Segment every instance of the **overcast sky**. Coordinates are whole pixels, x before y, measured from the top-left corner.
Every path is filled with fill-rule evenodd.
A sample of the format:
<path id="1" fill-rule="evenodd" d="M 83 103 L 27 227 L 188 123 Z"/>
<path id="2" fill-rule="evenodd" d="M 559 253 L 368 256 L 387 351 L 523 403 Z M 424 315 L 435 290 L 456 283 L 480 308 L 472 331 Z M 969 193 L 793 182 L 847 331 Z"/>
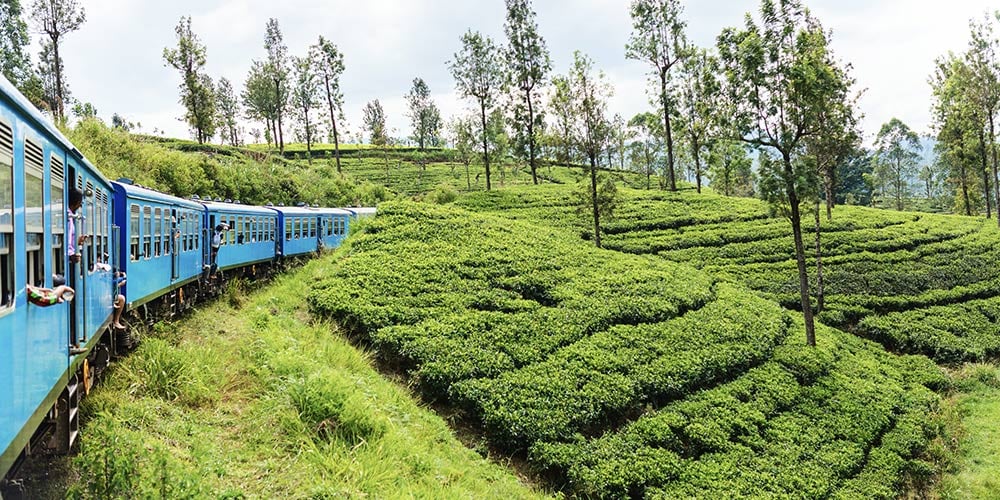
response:
<path id="1" fill-rule="evenodd" d="M 459 48 L 461 35 L 468 29 L 481 31 L 499 41 L 503 40 L 504 0 L 282 0 L 82 0 L 88 19 L 81 29 L 65 38 L 63 52 L 70 89 L 76 98 L 93 103 L 107 122 L 114 112 L 142 125 L 144 133 L 159 129 L 169 136 L 190 137 L 178 99 L 179 74 L 163 64 L 162 49 L 177 45 L 174 28 L 181 16 L 191 15 L 194 29 L 207 48 L 207 72 L 215 79 L 226 77 L 241 90 L 252 59 L 264 59 L 263 37 L 267 18 L 278 18 L 291 55 L 304 55 L 320 34 L 335 42 L 345 54 L 346 70 L 342 78 L 349 132 L 358 132 L 362 106 L 371 99 L 381 99 L 396 137 L 410 134 L 403 95 L 407 93 L 415 76 L 425 78 L 446 120 L 469 106 L 457 98 L 446 63 Z M 852 64 L 860 88 L 866 89 L 861 104 L 868 143 L 881 124 L 896 116 L 920 133 L 930 133 L 930 89 L 927 83 L 936 56 L 966 48 L 969 21 L 998 6 L 988 0 L 954 0 L 950 2 L 923 0 L 814 0 L 805 2 L 828 29 L 833 29 L 833 48 L 838 58 Z M 609 110 L 629 117 L 648 108 L 646 65 L 624 59 L 624 48 L 631 30 L 627 0 L 534 0 L 540 32 L 547 42 L 556 72 L 566 72 L 575 49 L 587 53 L 607 75 L 617 90 Z M 685 17 L 691 41 L 701 46 L 712 46 L 722 27 L 741 25 L 745 12 L 759 8 L 757 0 L 699 0 L 686 3 Z"/>

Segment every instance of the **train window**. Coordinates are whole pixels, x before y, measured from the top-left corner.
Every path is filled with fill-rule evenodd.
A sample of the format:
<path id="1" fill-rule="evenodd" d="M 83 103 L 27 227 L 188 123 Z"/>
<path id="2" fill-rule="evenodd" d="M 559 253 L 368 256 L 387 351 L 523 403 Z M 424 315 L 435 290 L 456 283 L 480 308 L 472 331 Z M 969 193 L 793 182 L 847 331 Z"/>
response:
<path id="1" fill-rule="evenodd" d="M 291 239 L 293 227 L 292 225 L 293 223 L 291 219 L 285 219 L 285 239 L 286 241 Z"/>
<path id="2" fill-rule="evenodd" d="M 30 139 L 26 139 L 24 154 L 24 173 L 26 237 L 26 246 L 28 269 L 28 282 L 36 286 L 43 286 L 45 282 L 44 255 L 42 250 L 45 229 L 44 224 L 44 172 L 42 147 Z"/>
<path id="3" fill-rule="evenodd" d="M 96 213 L 96 203 L 93 184 L 87 180 L 85 192 L 84 223 L 81 233 L 91 237 L 85 243 L 86 260 L 89 272 L 93 273 L 96 261 L 95 259 L 96 229 L 99 223 Z M 88 198 L 85 193 L 91 193 Z"/>
<path id="4" fill-rule="evenodd" d="M 130 204 L 130 224 L 129 228 L 130 242 L 130 260 L 134 262 L 139 260 L 140 224 L 140 207 L 134 204 Z"/>
<path id="5" fill-rule="evenodd" d="M 6 122 L 0 119 L 0 310 L 13 306 L 14 291 L 13 242 L 13 139 L 12 127 Z"/>
<path id="6" fill-rule="evenodd" d="M 265 220 L 263 218 L 256 220 L 256 233 L 257 231 L 256 241 L 260 242 L 265 240 L 265 234 L 264 236 L 265 228 Z"/>
<path id="7" fill-rule="evenodd" d="M 160 208 L 156 208 L 153 212 L 153 233 L 154 237 L 153 250 L 153 256 L 158 258 L 161 254 L 162 234 L 162 213 Z"/>
<path id="8" fill-rule="evenodd" d="M 163 212 L 162 250 L 162 255 L 169 255 L 171 252 L 171 243 L 173 231 L 173 224 L 170 210 L 164 208 Z"/>
<path id="9" fill-rule="evenodd" d="M 143 251 L 142 255 L 144 259 L 150 259 L 152 254 L 152 211 L 151 207 L 147 206 L 143 208 L 143 230 L 142 234 L 143 238 Z"/>
<path id="10" fill-rule="evenodd" d="M 272 217 L 270 221 L 269 228 L 270 226 L 270 241 L 273 241 L 272 242 L 276 241 L 276 219 Z"/>
<path id="11" fill-rule="evenodd" d="M 65 266 L 66 256 L 64 252 L 64 240 L 65 226 L 64 189 L 65 176 L 64 165 L 58 156 L 52 155 L 50 159 L 50 170 L 51 188 L 50 203 L 52 218 L 51 228 L 52 234 L 52 244 L 53 274 L 65 275 Z"/>

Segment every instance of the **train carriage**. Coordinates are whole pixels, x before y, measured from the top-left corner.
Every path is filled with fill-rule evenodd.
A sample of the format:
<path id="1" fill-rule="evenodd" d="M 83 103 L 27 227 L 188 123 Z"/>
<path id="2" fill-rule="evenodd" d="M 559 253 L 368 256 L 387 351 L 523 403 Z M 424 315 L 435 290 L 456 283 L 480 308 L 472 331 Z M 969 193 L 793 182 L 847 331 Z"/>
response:
<path id="1" fill-rule="evenodd" d="M 134 309 L 162 296 L 176 291 L 198 279 L 202 272 L 204 263 L 202 239 L 204 206 L 198 203 L 132 184 L 130 180 L 122 179 L 113 183 L 117 202 L 116 213 L 117 220 L 128 222 L 120 226 L 117 242 L 121 256 L 120 267 L 129 277 L 122 291 L 125 295 L 129 309 Z M 183 303 L 184 298 L 178 295 L 172 303 Z"/>
<path id="2" fill-rule="evenodd" d="M 215 263 L 218 269 L 224 271 L 245 266 L 272 262 L 276 256 L 278 244 L 278 213 L 270 208 L 230 203 L 205 201 L 204 224 L 213 231 L 224 222 L 229 229 L 223 233 L 221 245 Z M 210 263 L 211 253 L 206 253 L 206 262 Z"/>
<path id="3" fill-rule="evenodd" d="M 319 240 L 318 234 L 319 220 L 319 210 L 314 208 L 302 206 L 298 207 L 273 207 L 278 214 L 278 227 L 283 229 L 282 236 L 278 250 L 283 257 L 289 257 L 306 254 L 317 251 Z"/>
<path id="4" fill-rule="evenodd" d="M 108 264 L 116 255 L 110 244 L 112 224 L 112 187 L 89 162 L 4 79 L 0 77 L 0 382 L 0 478 L 14 465 L 43 421 L 56 424 L 48 445 L 68 451 L 78 434 L 77 406 L 82 388 L 91 378 L 79 379 L 78 375 L 93 373 L 84 369 L 89 357 L 109 355 L 97 347 L 111 323 L 113 296 L 112 275 Z M 28 285 L 49 288 L 63 280 L 76 291 L 74 300 L 43 307 L 29 302 Z M 84 193 L 82 205 L 71 220 L 67 210 L 70 189 L 76 187 Z M 81 262 L 71 263 L 66 253 L 72 244 Z M 69 241 L 71 229 L 75 234 L 77 241 Z"/>
<path id="5" fill-rule="evenodd" d="M 318 232 L 318 242 L 321 248 L 335 248 L 339 246 L 348 233 L 349 224 L 351 219 L 355 214 L 351 211 L 343 209 L 329 208 L 318 208 L 316 210 L 319 221 Z"/>

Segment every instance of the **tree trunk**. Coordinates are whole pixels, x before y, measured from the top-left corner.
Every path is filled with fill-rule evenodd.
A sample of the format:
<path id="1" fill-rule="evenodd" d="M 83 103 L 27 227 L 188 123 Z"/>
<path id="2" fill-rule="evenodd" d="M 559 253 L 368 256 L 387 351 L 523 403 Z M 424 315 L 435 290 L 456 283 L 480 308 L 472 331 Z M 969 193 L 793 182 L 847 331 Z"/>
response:
<path id="1" fill-rule="evenodd" d="M 995 137 L 995 125 L 993 113 L 990 112 L 989 120 L 990 134 L 990 147 L 992 159 L 992 169 L 995 199 L 997 203 L 997 219 L 998 227 L 1000 227 L 1000 174 L 998 174 L 998 158 Z"/>
<path id="2" fill-rule="evenodd" d="M 984 196 L 986 204 L 986 215 L 987 219 L 991 218 L 992 208 L 991 192 L 988 171 L 986 144 L 983 131 L 981 129 L 979 132 L 980 151 L 981 165 L 981 171 L 983 180 Z"/>
<path id="3" fill-rule="evenodd" d="M 62 78 L 59 51 L 58 35 L 53 35 L 50 33 L 53 49 L 54 62 L 53 66 L 56 82 L 56 107 L 57 121 L 62 122 L 65 118 L 64 91 L 62 82 Z"/>
<path id="4" fill-rule="evenodd" d="M 818 314 L 822 312 L 824 308 L 824 292 L 823 269 L 822 261 L 821 238 L 820 202 L 817 196 L 815 203 L 814 215 L 815 221 L 815 244 L 816 254 L 817 276 L 817 304 L 816 313 Z"/>
<path id="5" fill-rule="evenodd" d="M 488 151 L 487 128 L 487 123 L 485 106 L 485 102 L 481 101 L 481 113 L 482 135 L 483 155 L 486 177 L 486 190 L 491 191 L 491 174 Z"/>
<path id="6" fill-rule="evenodd" d="M 790 206 L 790 215 L 793 233 L 800 286 L 801 305 L 805 323 L 807 344 L 812 347 L 816 346 L 815 330 L 805 258 L 799 202 L 795 189 L 794 181 L 794 174 L 789 153 L 783 153 L 785 175 L 786 193 Z"/>
<path id="7" fill-rule="evenodd" d="M 644 144 L 644 154 L 646 161 L 647 188 L 647 190 L 651 190 L 651 177 L 653 169 L 653 161 L 652 156 L 650 153 L 648 144 Z"/>
<path id="8" fill-rule="evenodd" d="M 823 169 L 824 184 L 824 188 L 826 200 L 826 212 L 828 221 L 832 219 L 832 210 L 835 204 L 833 188 L 834 182 L 834 177 L 832 168 Z"/>
<path id="9" fill-rule="evenodd" d="M 341 162 L 339 148 L 339 139 L 335 115 L 334 104 L 332 98 L 332 92 L 330 87 L 329 76 L 325 76 L 324 78 L 330 116 L 335 146 L 335 153 L 336 165 L 338 174 L 341 173 Z"/>
<path id="10" fill-rule="evenodd" d="M 670 118 L 669 105 L 667 94 L 667 90 L 666 71 L 660 71 L 661 85 L 661 98 L 663 106 L 665 122 L 665 130 L 668 153 L 668 165 L 667 165 L 669 185 L 671 191 L 677 191 L 674 167 L 674 157 L 672 135 Z"/>
<path id="11" fill-rule="evenodd" d="M 467 183 L 467 190 L 471 192 L 471 187 L 470 166 L 470 162 L 468 161 L 464 161 L 466 171 Z"/>
<path id="12" fill-rule="evenodd" d="M 307 108 L 304 112 L 305 129 L 307 152 L 307 162 L 310 166 L 312 163 L 311 144 L 312 140 L 311 133 L 311 127 L 309 121 Z"/>
<path id="13" fill-rule="evenodd" d="M 701 194 L 702 181 L 701 180 L 701 173 L 699 148 L 698 140 L 694 137 L 692 137 L 692 152 L 695 166 L 695 170 L 696 182 L 697 193 Z"/>
<path id="14" fill-rule="evenodd" d="M 601 241 L 600 227 L 599 212 L 596 170 L 597 172 L 596 155 L 590 155 L 591 185 L 591 190 L 594 224 L 594 234 L 595 244 L 597 248 L 602 248 Z"/>
<path id="15" fill-rule="evenodd" d="M 529 167 L 531 171 L 534 186 L 539 184 L 537 173 L 535 154 L 534 116 L 533 111 L 533 105 L 531 97 L 531 91 L 530 88 L 527 92 L 528 118 L 529 154 Z"/>
<path id="16" fill-rule="evenodd" d="M 964 163 L 960 161 L 960 182 L 967 216 L 972 216 L 971 206 L 969 193 L 968 188 L 968 182 L 966 169 Z"/>
<path id="17" fill-rule="evenodd" d="M 277 111 L 277 135 L 279 150 L 283 155 L 284 152 L 284 147 L 282 125 L 282 111 L 281 104 L 279 101 Z M 280 98 L 280 81 L 275 78 L 276 97 Z"/>

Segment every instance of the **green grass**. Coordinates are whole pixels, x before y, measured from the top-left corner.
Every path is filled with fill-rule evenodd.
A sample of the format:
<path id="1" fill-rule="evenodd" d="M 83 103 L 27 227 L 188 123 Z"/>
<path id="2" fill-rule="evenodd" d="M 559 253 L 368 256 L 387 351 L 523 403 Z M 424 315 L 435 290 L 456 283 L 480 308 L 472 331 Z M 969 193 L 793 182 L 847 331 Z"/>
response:
<path id="1" fill-rule="evenodd" d="M 959 383 L 965 391 L 957 395 L 954 403 L 962 419 L 964 433 L 959 444 L 959 457 L 956 469 L 942 478 L 939 488 L 942 499 L 977 499 L 1000 498 L 1000 403 L 1000 370 L 994 365 L 971 365 L 958 375 Z"/>
<path id="2" fill-rule="evenodd" d="M 386 380 L 372 366 L 370 358 L 347 343 L 332 323 L 311 320 L 301 297 L 302 287 L 337 267 L 334 257 L 315 261 L 242 300 L 215 301 L 180 323 L 162 326 L 137 351 L 117 365 L 105 382 L 85 401 L 85 422 L 81 452 L 73 464 L 81 479 L 72 494 L 89 499 L 129 494 L 137 497 L 288 498 L 372 497 L 377 498 L 535 498 L 539 492 L 521 483 L 510 471 L 485 459 L 460 443 L 443 420 L 415 402 L 408 391 Z"/>

